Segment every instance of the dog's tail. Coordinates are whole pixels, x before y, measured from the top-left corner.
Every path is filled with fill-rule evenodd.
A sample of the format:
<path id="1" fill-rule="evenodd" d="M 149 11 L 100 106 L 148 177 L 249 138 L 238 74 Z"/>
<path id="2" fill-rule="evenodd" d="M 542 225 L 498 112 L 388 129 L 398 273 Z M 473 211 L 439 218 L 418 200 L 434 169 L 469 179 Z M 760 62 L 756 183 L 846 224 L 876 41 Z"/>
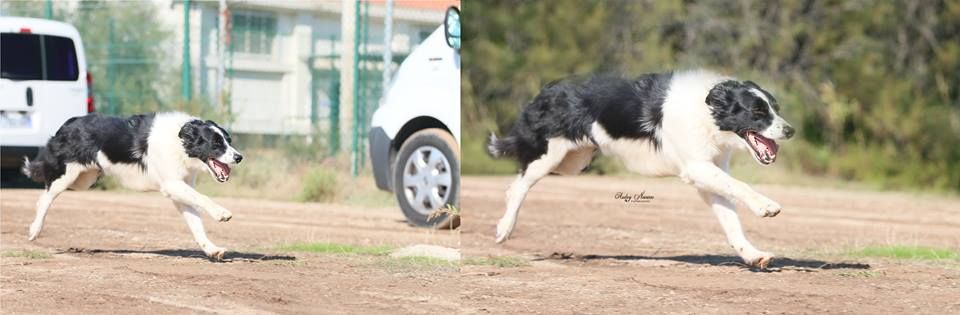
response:
<path id="1" fill-rule="evenodd" d="M 490 156 L 494 158 L 500 158 L 506 156 L 514 156 L 517 151 L 517 139 L 513 136 L 508 136 L 501 139 L 498 139 L 495 134 L 491 132 L 487 144 L 487 150 Z"/>
<path id="2" fill-rule="evenodd" d="M 32 180 L 38 183 L 45 183 L 44 168 L 43 160 L 40 156 L 46 153 L 41 148 L 41 151 L 38 155 L 36 160 L 32 162 L 28 157 L 24 157 L 24 163 L 20 171 L 26 176 Z"/>

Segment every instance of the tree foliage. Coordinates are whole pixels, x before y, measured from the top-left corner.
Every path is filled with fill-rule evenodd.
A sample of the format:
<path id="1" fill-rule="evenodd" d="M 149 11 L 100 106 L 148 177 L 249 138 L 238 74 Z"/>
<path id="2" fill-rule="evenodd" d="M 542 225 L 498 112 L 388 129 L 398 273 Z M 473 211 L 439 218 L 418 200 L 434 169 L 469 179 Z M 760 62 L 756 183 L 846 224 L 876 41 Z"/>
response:
<path id="1" fill-rule="evenodd" d="M 558 0 L 554 1 L 490 1 L 465 9 L 463 121 L 481 123 L 464 127 L 465 137 L 478 137 L 491 130 L 507 130 L 521 108 L 547 82 L 573 74 L 616 72 L 631 74 L 689 68 L 704 67 L 754 80 L 773 91 L 783 106 L 786 118 L 800 129 L 800 143 L 784 146 L 796 168 L 806 172 L 870 181 L 888 187 L 917 187 L 960 191 L 960 1 L 828 1 L 806 0 L 763 1 L 642 1 L 622 0 L 600 1 Z"/>
<path id="2" fill-rule="evenodd" d="M 88 69 L 94 80 L 94 94 L 99 111 L 111 114 L 130 114 L 172 109 L 189 110 L 199 106 L 191 102 L 183 102 L 176 98 L 180 83 L 176 73 L 180 65 L 172 62 L 168 50 L 173 33 L 162 24 L 158 17 L 157 7 L 151 3 L 132 1 L 110 1 L 84 0 L 76 2 L 53 1 L 53 14 L 52 19 L 69 23 L 77 28 L 83 41 Z M 4 15 L 44 18 L 46 1 L 3 1 L 0 7 Z"/>

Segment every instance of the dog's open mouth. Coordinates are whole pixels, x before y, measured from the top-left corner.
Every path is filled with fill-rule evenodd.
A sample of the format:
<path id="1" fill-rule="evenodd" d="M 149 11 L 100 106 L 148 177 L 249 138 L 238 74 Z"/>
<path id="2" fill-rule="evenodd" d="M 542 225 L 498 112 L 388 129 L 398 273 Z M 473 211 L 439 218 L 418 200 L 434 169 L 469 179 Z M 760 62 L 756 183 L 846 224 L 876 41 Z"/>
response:
<path id="1" fill-rule="evenodd" d="M 777 144 L 774 140 L 765 137 L 753 131 L 745 131 L 742 136 L 752 150 L 757 161 L 764 165 L 768 165 L 772 163 L 776 160 L 777 153 L 779 148 Z"/>
<path id="2" fill-rule="evenodd" d="M 217 181 L 222 183 L 227 181 L 229 178 L 231 169 L 228 165 L 217 160 L 212 158 L 209 158 L 206 163 L 210 170 L 212 175 Z"/>

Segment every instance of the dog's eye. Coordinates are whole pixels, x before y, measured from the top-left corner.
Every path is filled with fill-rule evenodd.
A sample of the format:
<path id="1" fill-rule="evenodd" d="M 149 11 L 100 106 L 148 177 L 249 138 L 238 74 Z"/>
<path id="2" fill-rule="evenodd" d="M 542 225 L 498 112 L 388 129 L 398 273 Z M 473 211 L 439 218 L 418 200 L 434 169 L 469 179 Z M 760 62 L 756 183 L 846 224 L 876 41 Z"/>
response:
<path id="1" fill-rule="evenodd" d="M 752 111 L 753 114 L 758 115 L 766 115 L 768 112 L 766 108 L 758 107 L 754 107 L 754 108 Z"/>

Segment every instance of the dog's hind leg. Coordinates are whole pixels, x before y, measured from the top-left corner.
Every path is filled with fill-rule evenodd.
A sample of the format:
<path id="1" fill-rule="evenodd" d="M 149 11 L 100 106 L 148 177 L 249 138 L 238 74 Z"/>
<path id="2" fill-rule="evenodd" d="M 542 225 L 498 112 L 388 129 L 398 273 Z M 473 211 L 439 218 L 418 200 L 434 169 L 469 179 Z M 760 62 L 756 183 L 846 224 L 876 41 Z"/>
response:
<path id="1" fill-rule="evenodd" d="M 757 267 L 764 270 L 774 258 L 773 254 L 756 249 L 746 238 L 744 233 L 733 203 L 727 199 L 716 194 L 702 189 L 699 192 L 701 197 L 707 204 L 711 206 L 712 210 L 718 219 L 726 235 L 728 242 L 737 252 L 740 257 L 749 265 Z"/>
<path id="2" fill-rule="evenodd" d="M 549 139 L 546 153 L 536 160 L 529 163 L 524 173 L 518 176 L 508 189 L 506 196 L 506 209 L 505 213 L 498 223 L 497 227 L 496 242 L 501 243 L 507 240 L 515 227 L 519 212 L 519 209 L 529 189 L 541 179 L 551 173 L 564 159 L 568 152 L 578 147 L 577 144 L 570 140 L 563 138 L 552 138 Z"/>
<path id="3" fill-rule="evenodd" d="M 216 260 L 222 260 L 226 251 L 226 249 L 217 246 L 210 241 L 207 237 L 199 212 L 192 207 L 184 203 L 174 201 L 175 206 L 180 211 L 192 233 L 196 241 L 207 256 Z"/>
<path id="4" fill-rule="evenodd" d="M 75 163 L 67 163 L 65 166 L 65 172 L 58 178 L 49 184 L 46 190 L 41 196 L 36 205 L 36 216 L 29 229 L 28 240 L 33 241 L 38 237 L 42 229 L 46 215 L 50 207 L 59 194 L 68 189 L 77 179 L 81 172 L 85 171 L 88 167 Z"/>

